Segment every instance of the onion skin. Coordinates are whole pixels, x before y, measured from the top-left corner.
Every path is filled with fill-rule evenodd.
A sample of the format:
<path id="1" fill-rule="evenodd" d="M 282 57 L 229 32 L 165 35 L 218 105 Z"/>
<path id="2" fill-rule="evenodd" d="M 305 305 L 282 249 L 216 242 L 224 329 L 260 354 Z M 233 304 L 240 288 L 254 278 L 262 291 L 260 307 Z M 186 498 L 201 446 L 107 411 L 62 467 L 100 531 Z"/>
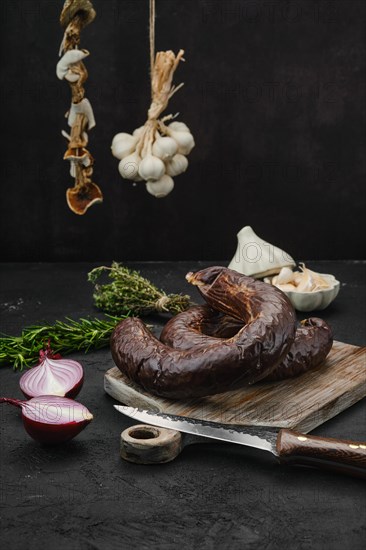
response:
<path id="1" fill-rule="evenodd" d="M 187 351 L 174 349 L 162 343 L 153 336 L 139 319 L 131 318 L 122 321 L 113 332 L 111 338 L 111 353 L 117 367 L 132 380 L 138 383 L 146 390 L 164 397 L 180 399 L 194 397 L 201 397 L 236 389 L 255 382 L 264 378 L 271 373 L 287 354 L 294 339 L 296 319 L 294 309 L 285 294 L 271 286 L 223 267 L 212 267 L 187 276 L 188 281 L 197 286 L 199 291 L 210 306 L 239 320 L 245 325 L 235 336 L 206 347 L 194 347 Z"/>
<path id="2" fill-rule="evenodd" d="M 160 339 L 163 343 L 176 349 L 188 350 L 194 347 L 205 347 L 217 343 L 218 339 L 231 338 L 243 328 L 243 324 L 230 316 L 221 314 L 204 304 L 203 306 L 195 306 L 173 317 L 165 326 L 161 334 Z M 297 328 L 294 341 L 284 359 L 262 382 L 275 381 L 294 377 L 316 367 L 322 363 L 330 352 L 333 342 L 332 330 L 326 322 L 318 318 L 310 318 L 301 322 L 301 326 Z"/>
<path id="3" fill-rule="evenodd" d="M 93 416 L 86 407 L 77 402 L 67 398 L 49 395 L 45 396 L 35 397 L 28 401 L 22 401 L 14 399 L 4 398 L 0 398 L 0 403 L 7 403 L 21 408 L 23 424 L 26 431 L 33 439 L 43 444 L 57 444 L 66 442 L 72 439 L 77 435 L 93 420 Z M 62 410 L 66 411 L 67 420 L 55 419 L 46 415 L 50 408 L 62 414 Z"/>

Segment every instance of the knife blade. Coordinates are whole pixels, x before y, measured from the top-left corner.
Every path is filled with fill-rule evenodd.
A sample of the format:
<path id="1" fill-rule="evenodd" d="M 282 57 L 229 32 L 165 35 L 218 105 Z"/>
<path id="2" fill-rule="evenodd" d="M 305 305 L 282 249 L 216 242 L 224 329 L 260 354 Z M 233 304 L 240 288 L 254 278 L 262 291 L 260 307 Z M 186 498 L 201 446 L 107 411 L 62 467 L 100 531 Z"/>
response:
<path id="1" fill-rule="evenodd" d="M 366 479 L 366 443 L 347 440 L 341 440 L 302 434 L 292 430 L 271 428 L 258 426 L 232 425 L 161 413 L 154 412 L 126 406 L 114 405 L 115 409 L 126 416 L 147 424 L 206 438 L 256 448 L 273 454 L 281 463 L 323 468 Z"/>

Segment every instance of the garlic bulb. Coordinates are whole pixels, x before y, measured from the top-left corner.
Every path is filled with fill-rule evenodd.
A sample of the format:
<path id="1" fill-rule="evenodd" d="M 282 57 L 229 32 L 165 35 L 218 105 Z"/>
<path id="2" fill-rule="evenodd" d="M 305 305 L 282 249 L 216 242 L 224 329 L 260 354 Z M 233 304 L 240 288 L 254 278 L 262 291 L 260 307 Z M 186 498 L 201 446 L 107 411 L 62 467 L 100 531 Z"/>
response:
<path id="1" fill-rule="evenodd" d="M 195 145 L 194 139 L 191 133 L 186 131 L 180 132 L 182 131 L 174 131 L 170 130 L 169 135 L 177 142 L 178 146 L 178 153 L 185 155 L 188 155 L 194 147 Z"/>
<path id="2" fill-rule="evenodd" d="M 178 144 L 173 138 L 169 137 L 159 137 L 154 143 L 152 150 L 153 154 L 163 160 L 169 160 L 174 157 L 177 152 L 178 148 Z"/>
<path id="3" fill-rule="evenodd" d="M 183 173 L 187 170 L 188 166 L 188 160 L 184 155 L 180 154 L 176 154 L 172 159 L 166 162 L 166 173 L 170 176 L 174 177 L 179 175 Z"/>
<path id="4" fill-rule="evenodd" d="M 146 184 L 146 188 L 148 192 L 152 195 L 157 198 L 162 198 L 168 195 L 174 188 L 174 183 L 173 179 L 169 176 L 165 174 L 159 180 L 155 181 L 148 181 Z"/>
<path id="5" fill-rule="evenodd" d="M 141 136 L 145 128 L 145 126 L 142 126 L 134 130 L 133 135 L 134 136 L 138 138 Z"/>
<path id="6" fill-rule="evenodd" d="M 135 147 L 138 140 L 136 137 L 126 133 L 118 133 L 114 138 L 112 142 L 112 146 L 111 147 L 113 156 L 120 160 L 129 155 L 135 150 Z"/>
<path id="7" fill-rule="evenodd" d="M 132 137 L 131 134 L 130 134 L 123 132 L 121 133 L 117 133 L 113 138 L 112 142 L 112 146 L 118 141 L 122 140 L 127 138 L 128 140 L 128 137 Z"/>
<path id="8" fill-rule="evenodd" d="M 170 123 L 168 127 L 172 130 L 174 131 L 181 132 L 190 132 L 190 130 L 186 124 L 181 122 L 175 121 L 171 123 Z"/>
<path id="9" fill-rule="evenodd" d="M 148 154 L 141 162 L 139 168 L 138 173 L 144 180 L 148 181 L 150 180 L 155 181 L 160 179 L 165 173 L 165 166 L 162 160 L 155 156 L 150 154 Z"/>
<path id="10" fill-rule="evenodd" d="M 141 162 L 141 157 L 135 152 L 120 160 L 118 169 L 120 174 L 123 178 L 131 180 L 135 180 L 139 178 L 138 172 L 139 166 Z"/>

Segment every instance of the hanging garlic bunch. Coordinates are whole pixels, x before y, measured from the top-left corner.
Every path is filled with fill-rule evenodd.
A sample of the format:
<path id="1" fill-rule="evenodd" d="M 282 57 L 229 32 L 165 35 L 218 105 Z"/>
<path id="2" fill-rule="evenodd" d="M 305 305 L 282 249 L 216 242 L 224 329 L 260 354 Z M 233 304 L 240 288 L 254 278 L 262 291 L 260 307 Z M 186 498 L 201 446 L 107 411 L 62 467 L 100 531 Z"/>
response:
<path id="1" fill-rule="evenodd" d="M 148 192 L 158 198 L 166 197 L 174 188 L 174 177 L 180 175 L 188 169 L 188 161 L 186 157 L 191 151 L 195 145 L 194 139 L 189 129 L 184 123 L 176 121 L 165 124 L 174 118 L 171 114 L 159 120 L 160 115 L 167 107 L 170 99 L 183 84 L 176 87 L 172 84 L 173 75 L 179 63 L 183 58 L 184 53 L 182 49 L 177 56 L 171 51 L 157 53 L 152 69 L 152 101 L 145 125 L 135 130 L 133 134 L 119 133 L 114 137 L 111 148 L 113 156 L 120 160 L 118 169 L 123 178 L 136 182 L 145 181 Z"/>

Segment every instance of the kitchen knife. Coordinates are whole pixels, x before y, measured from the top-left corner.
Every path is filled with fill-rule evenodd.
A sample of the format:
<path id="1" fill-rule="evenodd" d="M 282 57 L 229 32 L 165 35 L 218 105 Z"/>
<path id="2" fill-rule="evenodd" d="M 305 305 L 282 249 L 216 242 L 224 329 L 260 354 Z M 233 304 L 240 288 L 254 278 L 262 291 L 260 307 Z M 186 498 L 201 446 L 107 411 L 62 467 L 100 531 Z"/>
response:
<path id="1" fill-rule="evenodd" d="M 366 443 L 347 440 L 341 440 L 302 434 L 289 429 L 278 429 L 263 427 L 249 427 L 242 425 L 224 424 L 184 417 L 152 412 L 130 407 L 115 405 L 116 409 L 123 414 L 146 424 L 207 439 L 211 439 L 248 446 L 268 452 L 275 456 L 281 463 L 323 468 L 366 479 Z M 154 439 L 158 437 L 156 432 L 151 432 L 149 436 L 145 429 L 145 436 L 137 435 L 141 445 L 149 439 Z"/>

